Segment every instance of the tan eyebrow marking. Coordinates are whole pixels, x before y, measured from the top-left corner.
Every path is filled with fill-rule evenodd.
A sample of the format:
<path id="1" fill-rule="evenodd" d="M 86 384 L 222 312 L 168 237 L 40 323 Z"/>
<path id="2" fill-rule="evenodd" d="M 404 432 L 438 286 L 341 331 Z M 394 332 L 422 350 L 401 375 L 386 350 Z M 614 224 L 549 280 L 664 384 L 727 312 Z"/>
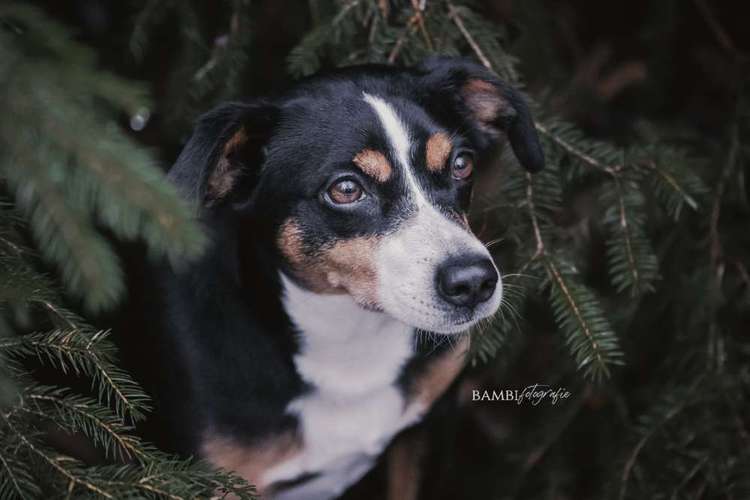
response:
<path id="1" fill-rule="evenodd" d="M 382 183 L 386 182 L 392 175 L 392 168 L 389 161 L 381 152 L 370 149 L 364 149 L 357 154 L 353 159 L 353 163 L 358 167 L 366 174 L 374 178 L 377 182 Z"/>
<path id="2" fill-rule="evenodd" d="M 426 164 L 429 171 L 437 172 L 443 169 L 445 165 L 452 148 L 452 144 L 447 134 L 443 132 L 438 132 L 430 136 L 426 144 Z"/>

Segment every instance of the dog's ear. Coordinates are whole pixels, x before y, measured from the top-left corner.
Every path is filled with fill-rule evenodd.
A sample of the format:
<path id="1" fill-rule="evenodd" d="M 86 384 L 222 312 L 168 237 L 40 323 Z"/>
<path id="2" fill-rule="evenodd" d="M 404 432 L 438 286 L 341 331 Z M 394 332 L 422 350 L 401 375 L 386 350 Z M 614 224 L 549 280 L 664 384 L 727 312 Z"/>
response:
<path id="1" fill-rule="evenodd" d="M 458 120 L 481 150 L 490 149 L 505 133 L 518 161 L 523 167 L 532 172 L 541 170 L 544 165 L 544 156 L 529 108 L 520 93 L 478 64 L 466 59 L 450 57 L 432 57 L 415 67 L 420 74 L 420 86 L 427 109 L 449 122 Z"/>
<path id="2" fill-rule="evenodd" d="M 207 113 L 199 119 L 189 140 L 169 173 L 169 177 L 187 198 L 201 207 L 210 207 L 229 202 L 237 201 L 249 197 L 256 183 L 264 158 L 264 148 L 278 122 L 279 108 L 270 102 L 259 101 L 250 103 L 226 103 Z"/>

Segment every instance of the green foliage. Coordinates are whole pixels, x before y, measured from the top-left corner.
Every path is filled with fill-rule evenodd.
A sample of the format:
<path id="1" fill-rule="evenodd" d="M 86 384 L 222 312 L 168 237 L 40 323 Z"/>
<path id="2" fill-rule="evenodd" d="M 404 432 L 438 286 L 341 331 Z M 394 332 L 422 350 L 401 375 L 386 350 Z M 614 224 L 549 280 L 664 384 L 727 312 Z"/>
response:
<path id="1" fill-rule="evenodd" d="M 190 460 L 178 460 L 153 448 L 133 435 L 133 423 L 144 418 L 149 408 L 148 397 L 127 373 L 119 368 L 108 332 L 95 329 L 70 307 L 80 302 L 88 312 L 112 307 L 123 295 L 123 278 L 118 260 L 103 230 L 123 240 L 142 239 L 153 256 L 166 256 L 174 266 L 201 253 L 205 239 L 188 208 L 156 167 L 151 154 L 135 144 L 117 125 L 122 116 L 147 113 L 148 104 L 142 87 L 96 69 L 94 53 L 73 41 L 65 29 L 34 8 L 16 3 L 0 6 L 0 89 L 6 98 L 0 127 L 0 389 L 0 498 L 187 498 L 234 495 L 239 498 L 254 498 L 253 488 L 237 478 Z M 30 359 L 72 378 L 91 380 L 90 395 L 78 394 L 63 386 L 41 387 L 27 371 Z M 91 466 L 53 446 L 55 436 L 73 436 L 94 446 L 104 456 L 100 465 Z M 57 278 L 42 270 L 51 266 L 59 270 Z"/>
<path id="2" fill-rule="evenodd" d="M 597 383 L 617 407 L 596 430 L 612 427 L 601 447 L 610 488 L 590 498 L 739 498 L 748 496 L 747 469 L 748 347 L 735 337 L 749 311 L 747 259 L 750 244 L 739 224 L 749 213 L 746 189 L 749 151 L 740 138 L 747 137 L 746 85 L 738 85 L 736 114 L 718 145 L 705 139 L 704 131 L 686 132 L 681 123 L 677 137 L 670 136 L 670 126 L 645 125 L 622 146 L 587 136 L 581 129 L 548 112 L 555 107 L 543 100 L 534 104 L 537 128 L 547 157 L 547 169 L 533 177 L 511 166 L 503 172 L 495 196 L 474 202 L 485 226 L 488 218 L 502 233 L 490 244 L 507 274 L 506 299 L 496 318 L 472 331 L 473 360 L 492 364 L 496 374 L 519 356 L 524 337 L 547 333 L 550 318 L 582 382 Z M 519 84 L 520 76 L 505 27 L 494 25 L 483 16 L 478 4 L 470 1 L 388 2 L 357 0 L 316 2 L 330 7 L 330 15 L 303 38 L 287 59 L 293 75 L 307 75 L 323 67 L 368 62 L 409 64 L 431 53 L 468 55 L 507 80 Z M 505 443 L 501 454 L 522 457 L 516 469 L 499 459 L 494 471 L 505 470 L 516 490 L 485 485 L 480 491 L 516 498 L 524 480 L 550 445 L 535 429 L 525 448 L 509 451 Z M 538 498 L 579 495 L 563 491 L 568 480 L 580 474 L 580 465 L 561 444 L 555 453 L 559 461 L 535 470 L 550 484 Z M 667 352 L 644 387 L 622 383 L 623 373 L 630 373 L 629 383 L 649 361 L 642 361 L 642 346 L 656 343 Z M 542 33 L 555 22 L 544 17 L 547 10 L 537 2 L 523 3 L 539 45 L 560 43 Z M 579 403 L 565 418 L 552 414 L 558 424 L 549 438 L 573 446 L 563 432 L 584 411 Z M 691 144 L 690 154 L 664 140 L 671 138 L 678 144 Z M 601 239 L 602 264 L 595 260 L 596 240 Z M 669 16 L 675 16 L 677 2 L 670 2 Z M 548 377 L 567 376 L 557 367 Z M 712 159 L 694 159 L 696 149 Z M 582 214 L 576 204 L 588 203 Z M 592 385 L 581 402 L 592 396 Z"/>
<path id="3" fill-rule="evenodd" d="M 620 500 L 646 498 L 684 498 L 698 480 L 703 480 L 703 488 L 709 491 L 723 491 L 728 497 L 745 498 L 750 492 L 750 484 L 746 472 L 750 462 L 750 453 L 743 449 L 741 443 L 746 434 L 741 425 L 743 417 L 737 398 L 745 398 L 749 387 L 746 371 L 729 383 L 726 377 L 706 376 L 689 379 L 692 384 L 667 387 L 655 400 L 648 410 L 638 417 L 633 426 L 628 453 L 616 462 L 617 478 L 610 483 L 611 497 Z M 670 461 L 668 469 L 660 466 L 665 448 L 669 452 Z M 706 431 L 696 435 L 694 429 L 698 426 Z M 671 485 L 671 490 L 667 492 L 662 489 L 664 484 Z"/>
<path id="4" fill-rule="evenodd" d="M 115 347 L 106 339 L 107 332 L 91 332 L 89 326 L 39 333 L 32 333 L 7 339 L 0 342 L 0 351 L 10 358 L 19 358 L 33 356 L 63 372 L 90 378 L 94 387 L 98 393 L 98 399 L 114 409 L 115 414 L 122 420 L 142 418 L 147 408 L 146 397 L 128 375 L 115 366 L 113 355 Z M 55 314 L 65 314 L 56 309 Z"/>
<path id="5" fill-rule="evenodd" d="M 523 253 L 529 248 L 540 249 L 522 268 L 539 259 L 544 264 L 528 268 L 537 271 L 533 276 L 548 283 L 550 305 L 576 363 L 587 377 L 597 381 L 609 374 L 609 365 L 621 363 L 619 342 L 594 291 L 581 283 L 573 267 L 563 268 L 547 249 L 556 247 L 560 238 L 552 219 L 561 210 L 564 185 L 591 173 L 610 178 L 610 190 L 616 194 L 620 228 L 611 222 L 611 213 L 604 217 L 612 232 L 609 257 L 611 278 L 618 291 L 629 290 L 634 294 L 652 290 L 650 283 L 656 278 L 658 265 L 642 228 L 645 222 L 635 189 L 625 190 L 623 151 L 602 143 L 586 139 L 582 133 L 570 125 L 554 119 L 538 121 L 537 128 L 543 140 L 550 167 L 528 183 L 521 173 L 510 174 L 505 194 L 520 201 L 516 206 L 531 213 L 514 230 L 511 238 L 519 242 L 519 252 Z M 472 51 L 482 63 L 508 80 L 517 81 L 516 61 L 503 50 L 504 33 L 462 2 L 440 1 L 425 3 L 423 10 L 418 2 L 408 8 L 385 12 L 379 2 L 344 2 L 339 11 L 305 37 L 290 55 L 288 61 L 291 73 L 301 75 L 316 71 L 322 63 L 347 64 L 362 62 L 390 62 L 411 63 L 433 52 L 455 54 Z M 475 351 L 484 359 L 503 345 L 507 335 L 507 324 L 502 313 L 497 318 L 498 326 L 482 327 L 474 343 Z M 565 160 L 569 162 L 562 179 L 556 166 Z"/>
<path id="6" fill-rule="evenodd" d="M 610 376 L 609 365 L 622 364 L 622 355 L 617 337 L 612 329 L 601 306 L 593 291 L 577 280 L 575 270 L 553 257 L 544 257 L 544 266 L 548 275 L 550 303 L 557 325 L 564 334 L 566 344 L 579 369 L 583 370 L 584 375 L 594 381 L 599 381 Z"/>
<path id="7" fill-rule="evenodd" d="M 540 339 L 560 348 L 549 354 L 544 381 L 573 381 L 575 400 L 560 413 L 547 414 L 547 424 L 508 438 L 493 450 L 488 472 L 472 465 L 470 473 L 489 477 L 465 486 L 479 497 L 536 498 L 742 498 L 750 496 L 747 417 L 750 388 L 747 340 L 736 333 L 746 326 L 750 302 L 747 175 L 748 87 L 740 81 L 730 95 L 734 110 L 721 130 L 708 131 L 685 123 L 638 123 L 637 129 L 610 141 L 592 137 L 556 114 L 559 106 L 536 87 L 528 91 L 549 166 L 533 177 L 518 167 L 508 150 L 502 159 L 511 164 L 475 204 L 476 216 L 497 232 L 489 246 L 503 268 L 505 292 L 501 312 L 471 333 L 473 360 L 498 370 L 525 363 L 523 348 Z M 174 263 L 199 253 L 203 239 L 172 190 L 153 167 L 152 157 L 120 130 L 119 119 L 154 115 L 141 87 L 96 69 L 94 54 L 71 40 L 66 30 L 33 9 L 14 3 L 0 8 L 0 88 L 6 97 L 6 112 L 0 119 L 0 400 L 0 498 L 35 498 L 69 490 L 74 497 L 192 497 L 230 491 L 245 499 L 253 490 L 233 477 L 169 457 L 131 435 L 131 427 L 148 409 L 148 401 L 130 377 L 119 369 L 107 334 L 89 326 L 75 311 L 80 300 L 89 311 L 107 308 L 123 294 L 120 267 L 100 228 L 122 239 L 143 239 L 154 254 L 169 254 Z M 538 61 L 544 85 L 558 86 L 567 75 L 558 57 L 554 10 L 534 1 L 513 3 L 527 40 L 513 41 L 516 26 L 497 24 L 486 15 L 491 2 L 464 0 L 309 0 L 312 22 L 286 59 L 289 74 L 301 77 L 329 67 L 369 62 L 410 64 L 434 53 L 469 56 L 519 87 Z M 144 0 L 135 21 L 130 47 L 138 62 L 148 60 L 161 29 L 177 31 L 177 47 L 157 113 L 165 118 L 164 135 L 176 140 L 189 130 L 195 115 L 223 99 L 239 97 L 249 78 L 259 78 L 251 50 L 263 2 L 221 0 L 218 33 L 210 33 L 203 15 L 207 4 L 198 1 Z M 647 33 L 655 56 L 649 77 L 670 71 L 672 37 L 684 8 L 671 0 L 650 10 Z M 86 436 L 106 455 L 107 465 L 88 466 L 48 446 L 49 425 Z M 91 379 L 91 396 L 37 384 L 23 368 L 30 357 L 70 374 Z M 576 454 L 582 436 L 598 445 L 597 464 L 583 464 Z M 519 53 L 531 38 L 537 48 L 530 56 Z M 441 457 L 448 470 L 455 473 L 456 457 Z M 41 271 L 50 265 L 60 271 L 53 276 Z"/>
<path id="8" fill-rule="evenodd" d="M 651 161 L 647 160 L 640 163 L 646 170 L 653 193 L 668 214 L 676 220 L 679 219 L 685 205 L 693 210 L 698 210 L 700 205 L 698 200 L 706 194 L 707 190 L 704 182 L 696 173 L 696 165 L 688 159 L 682 151 L 667 147 L 655 148 L 651 147 L 644 150 L 645 154 L 651 154 L 655 159 Z M 661 165 L 660 169 L 654 166 Z"/>
<path id="9" fill-rule="evenodd" d="M 113 305 L 122 296 L 123 284 L 119 264 L 110 246 L 96 228 L 98 223 L 125 239 L 144 238 L 154 253 L 168 254 L 175 260 L 196 255 L 202 249 L 203 237 L 189 221 L 188 211 L 170 185 L 161 181 L 150 154 L 135 145 L 117 126 L 116 118 L 119 113 L 135 113 L 147 106 L 142 89 L 95 69 L 93 53 L 72 41 L 64 30 L 30 7 L 10 3 L 0 10 L 4 28 L 0 33 L 3 57 L 0 67 L 2 93 L 6 98 L 4 118 L 0 123 L 0 173 L 14 196 L 17 208 L 24 213 L 44 257 L 59 266 L 67 288 L 83 300 L 88 310 L 99 310 Z"/>
<path id="10" fill-rule="evenodd" d="M 200 10 L 206 6 L 187 1 L 159 0 L 147 0 L 136 17 L 130 40 L 130 50 L 138 61 L 142 61 L 155 43 L 151 35 L 161 29 L 171 29 L 175 22 L 179 30 L 179 45 L 176 69 L 169 74 L 166 102 L 158 109 L 165 114 L 169 129 L 178 135 L 188 133 L 193 120 L 207 108 L 221 101 L 236 98 L 241 95 L 243 76 L 249 65 L 249 50 L 252 39 L 250 0 L 222 0 L 223 11 L 228 13 L 222 33 L 212 41 L 208 39 L 203 28 Z"/>
<path id="11" fill-rule="evenodd" d="M 618 293 L 628 289 L 633 296 L 654 291 L 653 282 L 658 276 L 658 260 L 653 251 L 645 230 L 646 216 L 644 195 L 636 181 L 616 180 L 611 187 L 603 192 L 601 204 L 604 208 L 604 223 L 609 233 L 609 237 L 606 242 L 610 278 Z"/>

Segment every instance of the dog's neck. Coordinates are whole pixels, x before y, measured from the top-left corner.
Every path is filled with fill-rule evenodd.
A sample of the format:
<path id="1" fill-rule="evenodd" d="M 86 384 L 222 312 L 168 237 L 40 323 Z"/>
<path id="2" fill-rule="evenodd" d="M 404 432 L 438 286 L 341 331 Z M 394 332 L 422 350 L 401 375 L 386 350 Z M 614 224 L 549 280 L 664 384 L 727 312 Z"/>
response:
<path id="1" fill-rule="evenodd" d="M 300 287 L 282 273 L 281 278 L 284 291 L 283 305 L 299 335 L 299 354 L 295 356 L 295 363 L 300 374 L 307 382 L 328 392 L 342 397 L 351 396 L 393 384 L 407 360 L 414 354 L 414 329 L 385 313 L 366 310 L 360 306 L 348 295 L 324 295 L 311 292 Z"/>

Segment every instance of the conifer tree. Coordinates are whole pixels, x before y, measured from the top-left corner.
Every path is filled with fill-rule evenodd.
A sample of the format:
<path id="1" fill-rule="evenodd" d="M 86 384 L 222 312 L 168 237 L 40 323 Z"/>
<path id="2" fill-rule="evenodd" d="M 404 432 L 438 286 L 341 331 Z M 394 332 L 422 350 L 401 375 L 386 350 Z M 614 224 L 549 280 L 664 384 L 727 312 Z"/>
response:
<path id="1" fill-rule="evenodd" d="M 566 381 L 575 395 L 563 410 L 549 410 L 534 429 L 514 428 L 513 436 L 492 450 L 484 466 L 466 465 L 450 446 L 445 447 L 428 482 L 438 499 L 444 479 L 459 466 L 477 480 L 463 485 L 459 498 L 750 498 L 750 421 L 750 348 L 746 334 L 750 309 L 747 171 L 748 104 L 747 57 L 733 44 L 704 0 L 695 0 L 694 7 L 733 71 L 725 122 L 710 133 L 679 120 L 641 121 L 616 141 L 593 137 L 558 115 L 549 92 L 528 92 L 547 159 L 547 169 L 533 176 L 511 167 L 492 177 L 474 202 L 474 226 L 491 227 L 487 243 L 504 270 L 504 303 L 496 318 L 471 333 L 473 362 L 508 377 L 532 339 L 549 338 L 559 348 L 545 373 L 546 381 Z M 155 255 L 167 255 L 174 265 L 198 255 L 204 243 L 186 208 L 153 165 L 152 155 L 123 133 L 118 123 L 123 116 L 141 120 L 154 110 L 165 116 L 165 134 L 175 141 L 188 132 L 195 116 L 223 99 L 241 98 L 256 79 L 254 33 L 260 24 L 263 1 L 221 1 L 227 13 L 219 33 L 209 32 L 200 13 L 206 5 L 197 1 L 145 0 L 134 21 L 130 49 L 141 62 L 155 46 L 160 27 L 176 25 L 178 45 L 163 101 L 149 104 L 143 87 L 98 70 L 93 52 L 72 41 L 65 29 L 36 10 L 16 3 L 0 7 L 0 84 L 7 108 L 0 118 L 0 351 L 0 498 L 34 498 L 66 491 L 72 496 L 186 498 L 230 491 L 246 499 L 253 490 L 232 476 L 165 455 L 132 435 L 132 424 L 148 412 L 148 398 L 118 365 L 108 335 L 87 325 L 85 315 L 112 306 L 124 294 L 122 271 L 104 230 L 123 240 L 142 239 Z M 285 59 L 289 75 L 300 78 L 326 68 L 367 62 L 407 65 L 437 53 L 469 57 L 521 89 L 534 75 L 533 58 L 554 65 L 554 58 L 518 46 L 516 31 L 525 30 L 542 46 L 555 46 L 547 34 L 553 24 L 540 1 L 524 1 L 512 23 L 490 22 L 485 2 L 469 0 L 312 0 L 289 16 L 308 16 L 309 26 Z M 670 0 L 649 7 L 654 60 L 668 68 L 675 21 L 689 6 Z M 106 454 L 108 465 L 86 466 L 48 445 L 50 426 L 85 435 Z M 64 386 L 40 386 L 23 362 L 30 357 L 92 381 L 93 395 L 81 395 Z M 576 454 L 582 438 L 594 442 L 596 464 L 582 461 Z M 440 438 L 447 442 L 457 435 L 455 420 L 449 420 Z M 583 216 L 574 207 L 584 198 L 590 206 Z"/>
<path id="2" fill-rule="evenodd" d="M 67 30 L 32 7 L 12 3 L 0 7 L 0 88 L 5 106 L 0 121 L 0 362 L 0 498 L 191 498 L 231 492 L 242 498 L 250 498 L 253 490 L 242 481 L 201 464 L 167 455 L 134 436 L 133 426 L 149 409 L 148 397 L 118 365 L 108 331 L 95 330 L 75 309 L 91 313 L 113 306 L 123 295 L 123 275 L 116 255 L 102 229 L 122 239 L 142 239 L 154 255 L 168 256 L 175 265 L 200 253 L 205 239 L 184 205 L 156 167 L 152 155 L 127 137 L 118 124 L 119 116 L 143 114 L 149 107 L 144 87 L 97 70 L 92 51 L 71 40 Z M 27 369 L 29 358 L 71 375 L 90 379 L 92 395 L 78 394 L 66 386 L 42 386 Z M 55 448 L 53 435 L 82 435 L 103 453 L 104 460 L 93 466 Z"/>

